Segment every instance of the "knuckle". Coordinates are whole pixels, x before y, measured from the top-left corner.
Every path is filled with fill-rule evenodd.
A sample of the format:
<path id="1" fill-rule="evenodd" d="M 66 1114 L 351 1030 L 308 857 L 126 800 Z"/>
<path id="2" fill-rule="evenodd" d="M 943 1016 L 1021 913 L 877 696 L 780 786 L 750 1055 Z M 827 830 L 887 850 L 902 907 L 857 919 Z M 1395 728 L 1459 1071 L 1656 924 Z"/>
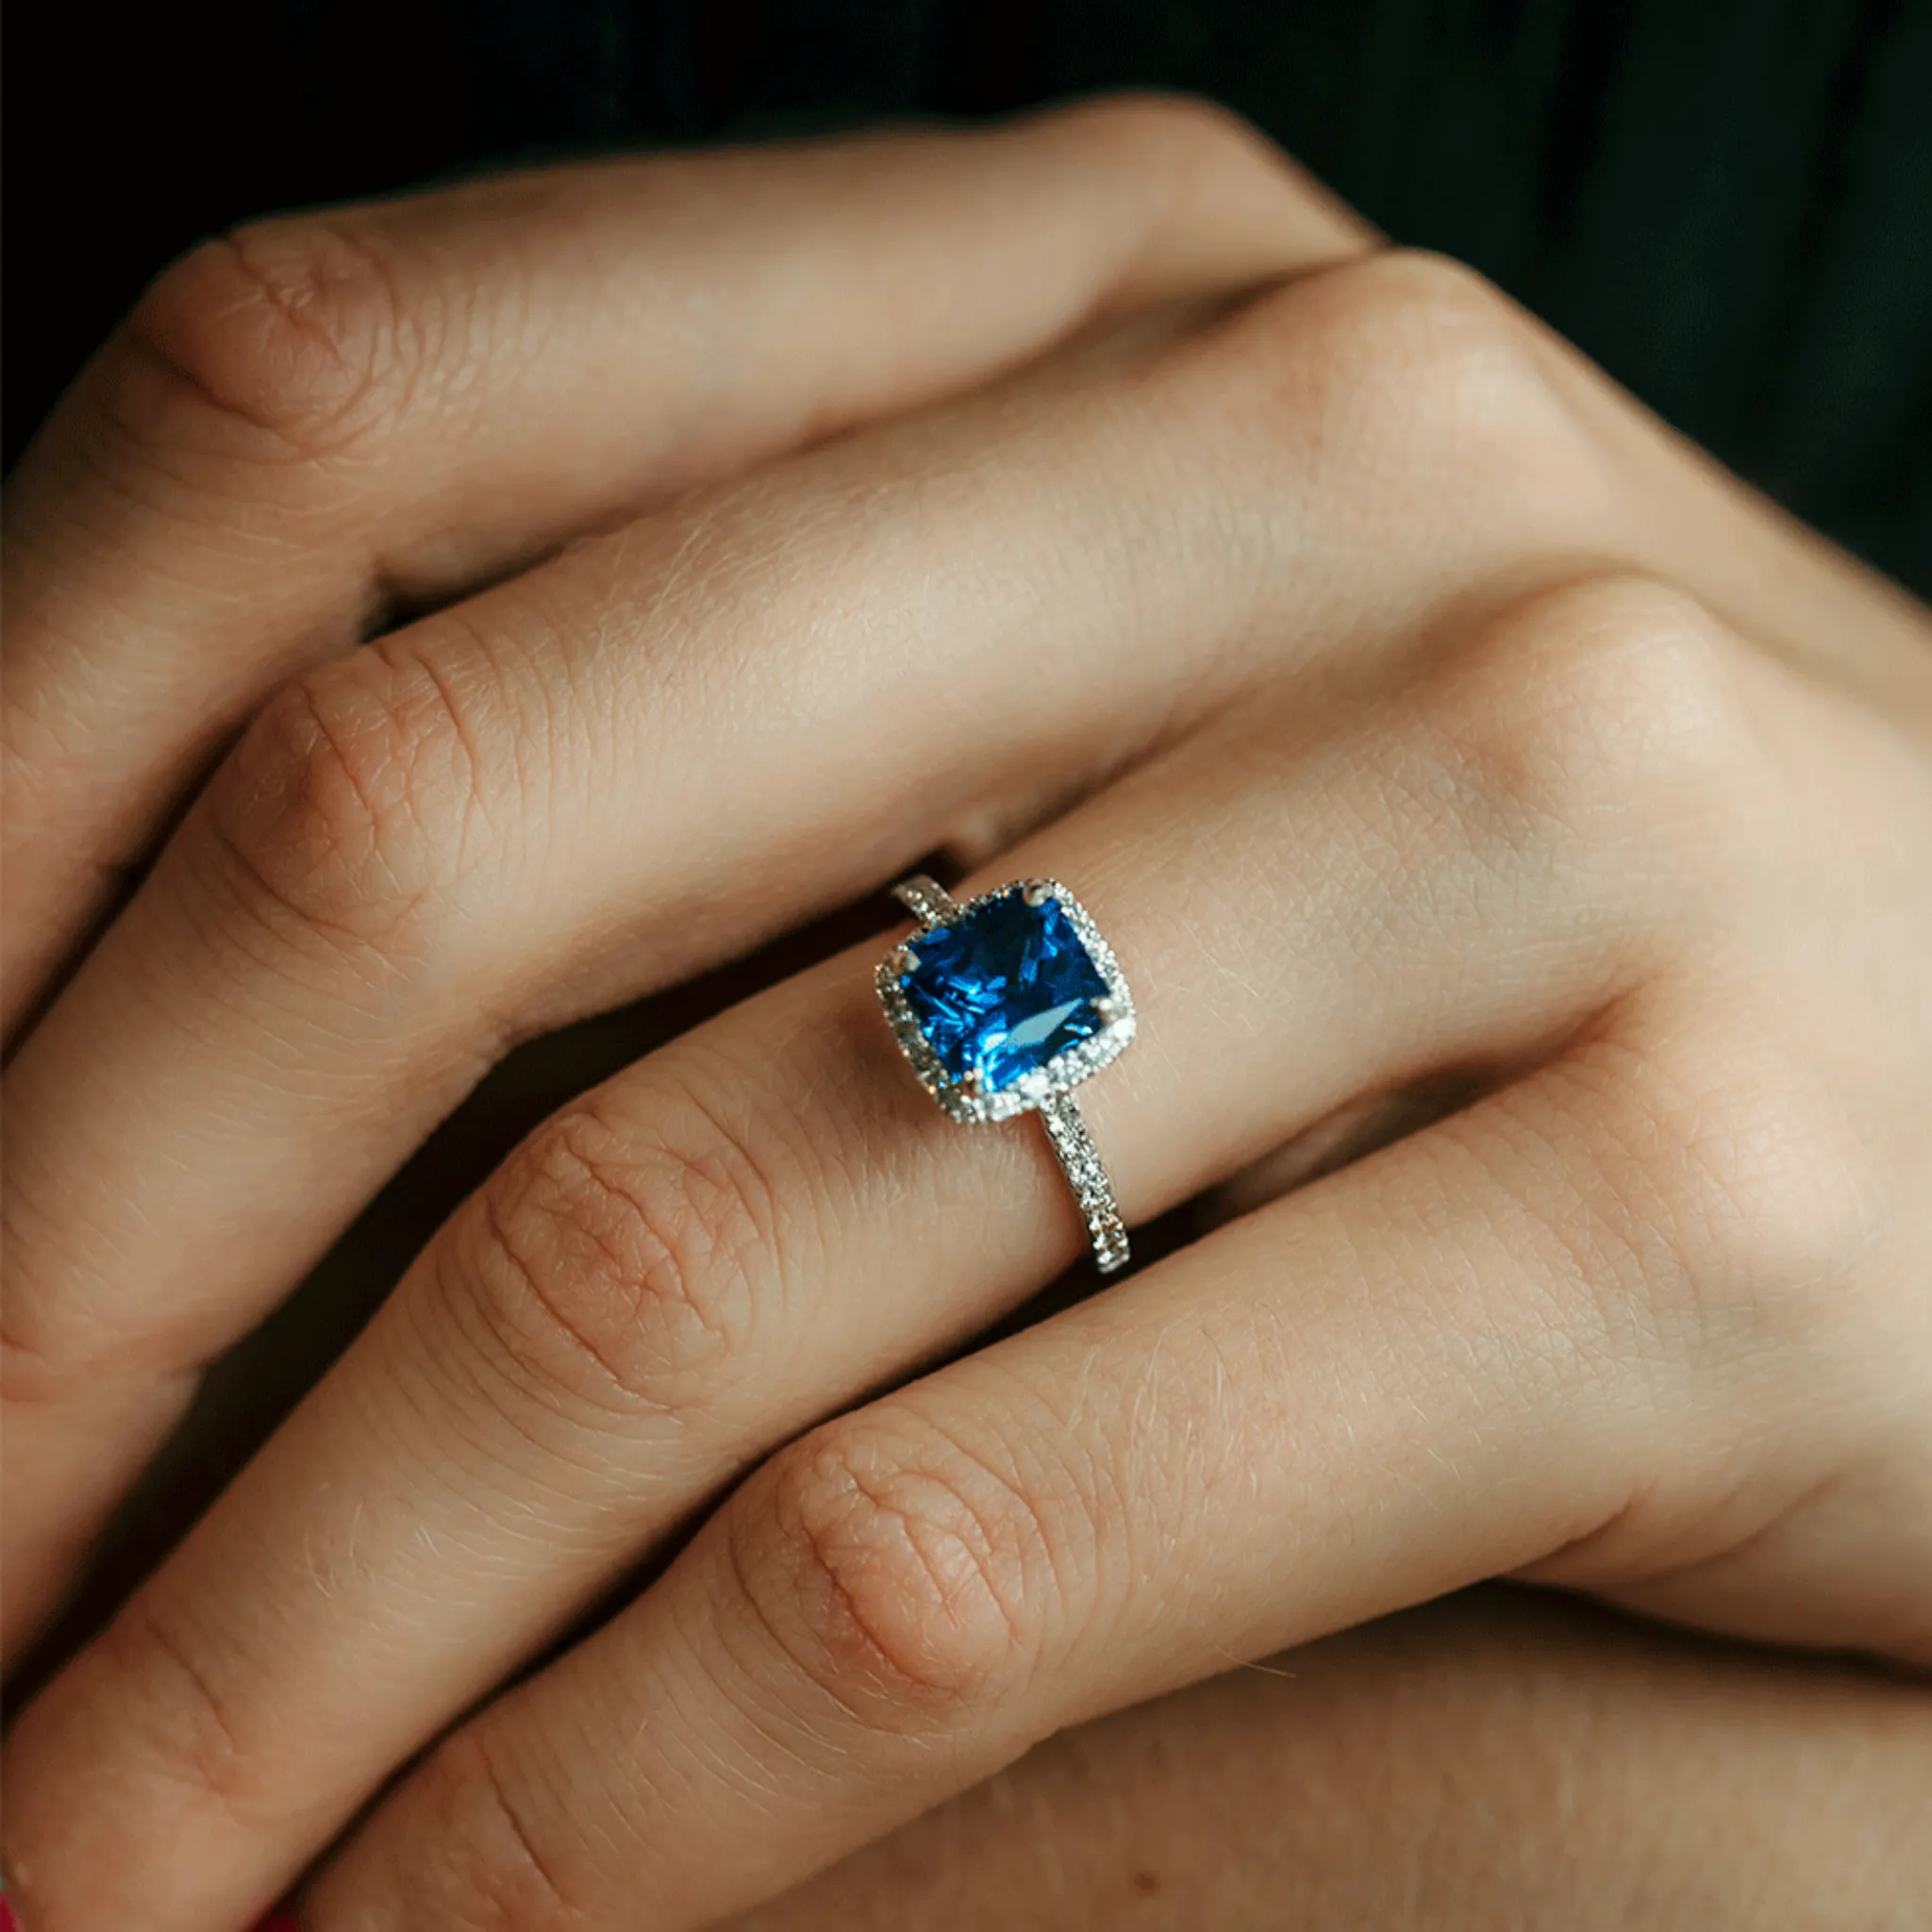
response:
<path id="1" fill-rule="evenodd" d="M 1449 666 L 1435 722 L 1467 791 L 1517 834 L 1622 855 L 1637 841 L 1645 854 L 1644 876 L 1669 853 L 1707 852 L 1712 829 L 1733 830 L 1733 811 L 1759 809 L 1758 758 L 1736 654 L 1727 635 L 1692 598 L 1655 580 L 1605 575 L 1561 584 L 1520 599 L 1485 625 Z"/>
<path id="2" fill-rule="evenodd" d="M 1778 1047 L 1779 1029 L 1770 1017 L 1756 1023 L 1748 993 L 1726 999 L 1728 1014 L 1688 1026 L 1667 1022 L 1651 1054 L 1643 1108 L 1622 1149 L 1641 1203 L 1651 1202 L 1680 1259 L 1682 1279 L 1698 1285 L 1704 1303 L 1730 1289 L 1757 1323 L 1845 1306 L 1838 1291 L 1881 1241 L 1890 1216 L 1874 1178 L 1878 1169 L 1844 1108 Z"/>
<path id="3" fill-rule="evenodd" d="M 463 1297 L 497 1374 L 523 1405 L 534 1400 L 543 1411 L 679 1415 L 712 1403 L 748 1344 L 760 1280 L 774 1271 L 774 1191 L 742 1136 L 732 1135 L 697 1105 L 667 1106 L 646 1132 L 608 1120 L 591 1098 L 555 1117 L 513 1156 L 455 1228 L 442 1270 L 450 1290 Z"/>
<path id="4" fill-rule="evenodd" d="M 130 325 L 136 346 L 225 422 L 238 423 L 276 450 L 308 458 L 329 455 L 390 419 L 402 408 L 424 362 L 430 318 L 405 297 L 398 269 L 369 224 L 345 217 L 314 215 L 262 221 L 200 245 L 163 273 L 138 307 Z"/>
<path id="5" fill-rule="evenodd" d="M 808 1685 L 868 1730 L 912 1733 L 944 1727 L 999 1702 L 1043 1644 L 1054 1574 L 1045 1522 L 1023 1488 L 929 1422 L 880 1407 L 827 1426 L 779 1455 L 736 1510 L 727 1528 L 736 1576 L 756 1619 Z"/>
<path id="6" fill-rule="evenodd" d="M 427 924 L 425 914 L 460 867 L 480 770 L 474 731 L 455 708 L 448 680 L 428 675 L 419 662 L 397 664 L 371 649 L 322 667 L 283 688 L 258 714 L 210 783 L 201 806 L 198 850 L 216 890 L 255 925 L 392 958 L 420 939 Z"/>
<path id="7" fill-rule="evenodd" d="M 1687 1007 L 1679 990 L 1652 989 L 1627 1007 L 1612 1030 L 1556 1071 L 1542 1091 L 1556 1098 L 1583 1153 L 1541 1213 L 1564 1257 L 1554 1277 L 1570 1283 L 1591 1328 L 1619 1361 L 1632 1351 L 1652 1370 L 1691 1375 L 1715 1405 L 1728 1370 L 1743 1373 L 1733 1391 L 1761 1409 L 1767 1374 L 1790 1370 L 1810 1383 L 1824 1370 L 1820 1346 L 1857 1303 L 1845 1292 L 1888 1234 L 1890 1208 L 1872 1177 L 1874 1165 L 1842 1108 L 1773 1048 L 1774 1030 L 1742 1018 L 1749 1001 L 1726 996 L 1717 1015 L 1707 998 Z M 1522 1143 L 1531 1159 L 1549 1144 L 1540 1125 Z M 1536 1181 L 1524 1181 L 1524 1199 L 1548 1193 Z"/>
<path id="8" fill-rule="evenodd" d="M 1142 166 L 1160 187 L 1169 188 L 1177 175 L 1203 169 L 1214 175 L 1234 169 L 1252 171 L 1260 163 L 1278 173 L 1279 152 L 1249 121 L 1231 108 L 1207 96 L 1153 89 L 1123 92 L 1055 108 L 1052 117 L 1072 125 L 1112 154 L 1119 150 Z"/>
<path id="9" fill-rule="evenodd" d="M 1408 432 L 1446 431 L 1457 440 L 1516 430 L 1529 418 L 1540 422 L 1551 399 L 1531 355 L 1525 319 L 1480 273 L 1451 258 L 1419 251 L 1392 250 L 1344 266 L 1334 273 L 1332 326 L 1339 326 L 1353 341 L 1355 352 L 1374 373 L 1375 396 L 1397 402 Z M 1391 388 L 1399 379 L 1407 394 L 1394 398 Z"/>
<path id="10" fill-rule="evenodd" d="M 559 1856 L 542 1849 L 536 1827 L 476 1727 L 457 1730 L 423 1765 L 412 1796 L 408 1873 L 435 1895 L 416 1902 L 436 1924 L 467 1932 L 537 1932 L 583 1924 L 580 1908 L 565 1894 L 558 1878 Z M 434 1847 L 433 1860 L 422 1858 L 419 1848 L 424 1841 Z"/>
<path id="11" fill-rule="evenodd" d="M 240 1824 L 252 1825 L 251 1802 L 261 1792 L 263 1765 L 243 1733 L 242 1703 L 230 1688 L 234 1659 L 225 1646 L 213 1645 L 169 1607 L 143 1591 L 108 1626 L 86 1662 L 97 1708 L 117 1710 L 124 1736 L 131 1730 L 143 1739 L 163 1778 L 175 1790 Z"/>
<path id="12" fill-rule="evenodd" d="M 1255 425 L 1274 463 L 1288 454 L 1303 489 L 1311 481 L 1341 502 L 1359 503 L 1366 526 L 1385 530 L 1401 519 L 1425 539 L 1453 517 L 1457 532 L 1569 528 L 1610 500 L 1604 461 L 1550 378 L 1530 320 L 1476 272 L 1445 257 L 1386 249 L 1269 290 L 1240 312 L 1221 339 L 1241 366 L 1241 422 Z"/>

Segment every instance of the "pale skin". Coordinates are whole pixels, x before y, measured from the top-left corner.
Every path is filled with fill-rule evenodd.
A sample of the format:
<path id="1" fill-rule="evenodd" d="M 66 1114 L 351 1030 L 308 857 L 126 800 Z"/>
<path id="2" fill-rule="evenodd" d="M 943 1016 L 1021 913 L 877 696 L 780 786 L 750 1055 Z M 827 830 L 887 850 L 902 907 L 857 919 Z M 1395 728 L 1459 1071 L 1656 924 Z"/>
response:
<path id="1" fill-rule="evenodd" d="M 69 398 L 17 482 L 7 531 L 7 1005 L 6 1613 L 9 1645 L 32 1633 L 210 1356 L 262 1315 L 508 1043 L 679 979 L 950 848 L 969 892 L 1016 876 L 1067 879 L 1133 978 L 1142 1039 L 1081 1096 L 1131 1223 L 1213 1190 L 1222 1224 L 1123 1284 L 984 1349 L 966 1344 L 1078 1255 L 1082 1232 L 1034 1132 L 955 1127 L 910 1080 L 873 1001 L 870 945 L 781 983 L 610 1079 L 548 1123 L 437 1235 L 364 1334 L 104 1636 L 54 1680 L 8 1741 L 7 1873 L 29 1932 L 243 1927 L 352 1823 L 299 1899 L 312 1929 L 695 1926 L 754 1906 L 1016 1760 L 1044 1736 L 1489 1575 L 1532 1577 L 1724 1635 L 1932 1663 L 1932 625 L 1912 602 L 1747 494 L 1466 271 L 1390 249 L 1241 128 L 1193 103 L 1128 100 L 1000 130 L 572 170 L 254 229 L 172 270 Z M 515 1689 L 493 1691 L 619 1578 L 682 1544 L 632 1602 Z M 152 875 L 92 943 L 112 873 L 163 835 Z"/>

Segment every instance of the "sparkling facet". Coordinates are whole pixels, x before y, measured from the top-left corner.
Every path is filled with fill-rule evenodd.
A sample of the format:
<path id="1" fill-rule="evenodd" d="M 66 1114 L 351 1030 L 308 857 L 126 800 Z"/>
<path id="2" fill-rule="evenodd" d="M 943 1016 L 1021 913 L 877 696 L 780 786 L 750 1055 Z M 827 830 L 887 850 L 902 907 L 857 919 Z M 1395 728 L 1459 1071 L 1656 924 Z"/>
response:
<path id="1" fill-rule="evenodd" d="M 1108 996 L 1108 985 L 1057 897 L 1030 907 L 1019 887 L 908 942 L 918 963 L 898 981 L 905 999 L 931 1048 L 955 1081 L 976 1075 L 987 1091 L 999 1091 L 1051 1062 L 1060 1052 L 1101 1030 L 1104 1023 L 1094 1005 Z"/>

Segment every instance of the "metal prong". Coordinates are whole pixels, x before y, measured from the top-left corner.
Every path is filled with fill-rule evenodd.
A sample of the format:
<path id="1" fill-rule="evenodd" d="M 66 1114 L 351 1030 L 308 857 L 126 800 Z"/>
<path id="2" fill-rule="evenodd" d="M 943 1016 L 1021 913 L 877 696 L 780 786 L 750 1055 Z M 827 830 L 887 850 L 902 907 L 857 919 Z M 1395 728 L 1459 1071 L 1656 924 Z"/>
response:
<path id="1" fill-rule="evenodd" d="M 1112 1024 L 1122 1017 L 1122 1008 L 1118 1001 L 1111 995 L 1104 995 L 1091 1001 L 1092 1009 L 1096 1017 L 1104 1026 Z"/>
<path id="2" fill-rule="evenodd" d="M 916 954 L 909 946 L 902 944 L 892 952 L 890 963 L 891 970 L 897 976 L 904 977 L 916 970 L 920 962 Z"/>
<path id="3" fill-rule="evenodd" d="M 960 1091 L 969 1098 L 976 1100 L 982 1097 L 982 1082 L 980 1074 L 976 1069 L 967 1073 L 958 1083 Z"/>
<path id="4" fill-rule="evenodd" d="M 1027 882 L 1023 890 L 1023 896 L 1025 904 L 1036 908 L 1041 907 L 1055 895 L 1051 882 L 1041 879 L 1035 879 Z"/>

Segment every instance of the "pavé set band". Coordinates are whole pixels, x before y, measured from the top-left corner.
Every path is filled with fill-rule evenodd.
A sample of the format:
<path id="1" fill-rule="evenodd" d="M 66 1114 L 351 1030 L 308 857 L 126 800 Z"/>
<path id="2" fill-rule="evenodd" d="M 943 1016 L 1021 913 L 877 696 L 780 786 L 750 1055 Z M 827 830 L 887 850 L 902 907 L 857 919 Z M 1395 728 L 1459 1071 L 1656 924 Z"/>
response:
<path id="1" fill-rule="evenodd" d="M 931 878 L 917 874 L 892 890 L 920 924 L 876 969 L 877 992 L 895 1037 L 924 1086 L 954 1120 L 991 1123 L 1036 1110 L 1085 1218 L 1098 1269 L 1114 1273 L 1128 1259 L 1128 1238 L 1105 1170 L 1072 1095 L 1072 1089 L 1117 1057 L 1135 1035 L 1133 1001 L 1117 959 L 1083 908 L 1064 887 L 1050 878 L 1015 882 L 961 904 Z"/>

